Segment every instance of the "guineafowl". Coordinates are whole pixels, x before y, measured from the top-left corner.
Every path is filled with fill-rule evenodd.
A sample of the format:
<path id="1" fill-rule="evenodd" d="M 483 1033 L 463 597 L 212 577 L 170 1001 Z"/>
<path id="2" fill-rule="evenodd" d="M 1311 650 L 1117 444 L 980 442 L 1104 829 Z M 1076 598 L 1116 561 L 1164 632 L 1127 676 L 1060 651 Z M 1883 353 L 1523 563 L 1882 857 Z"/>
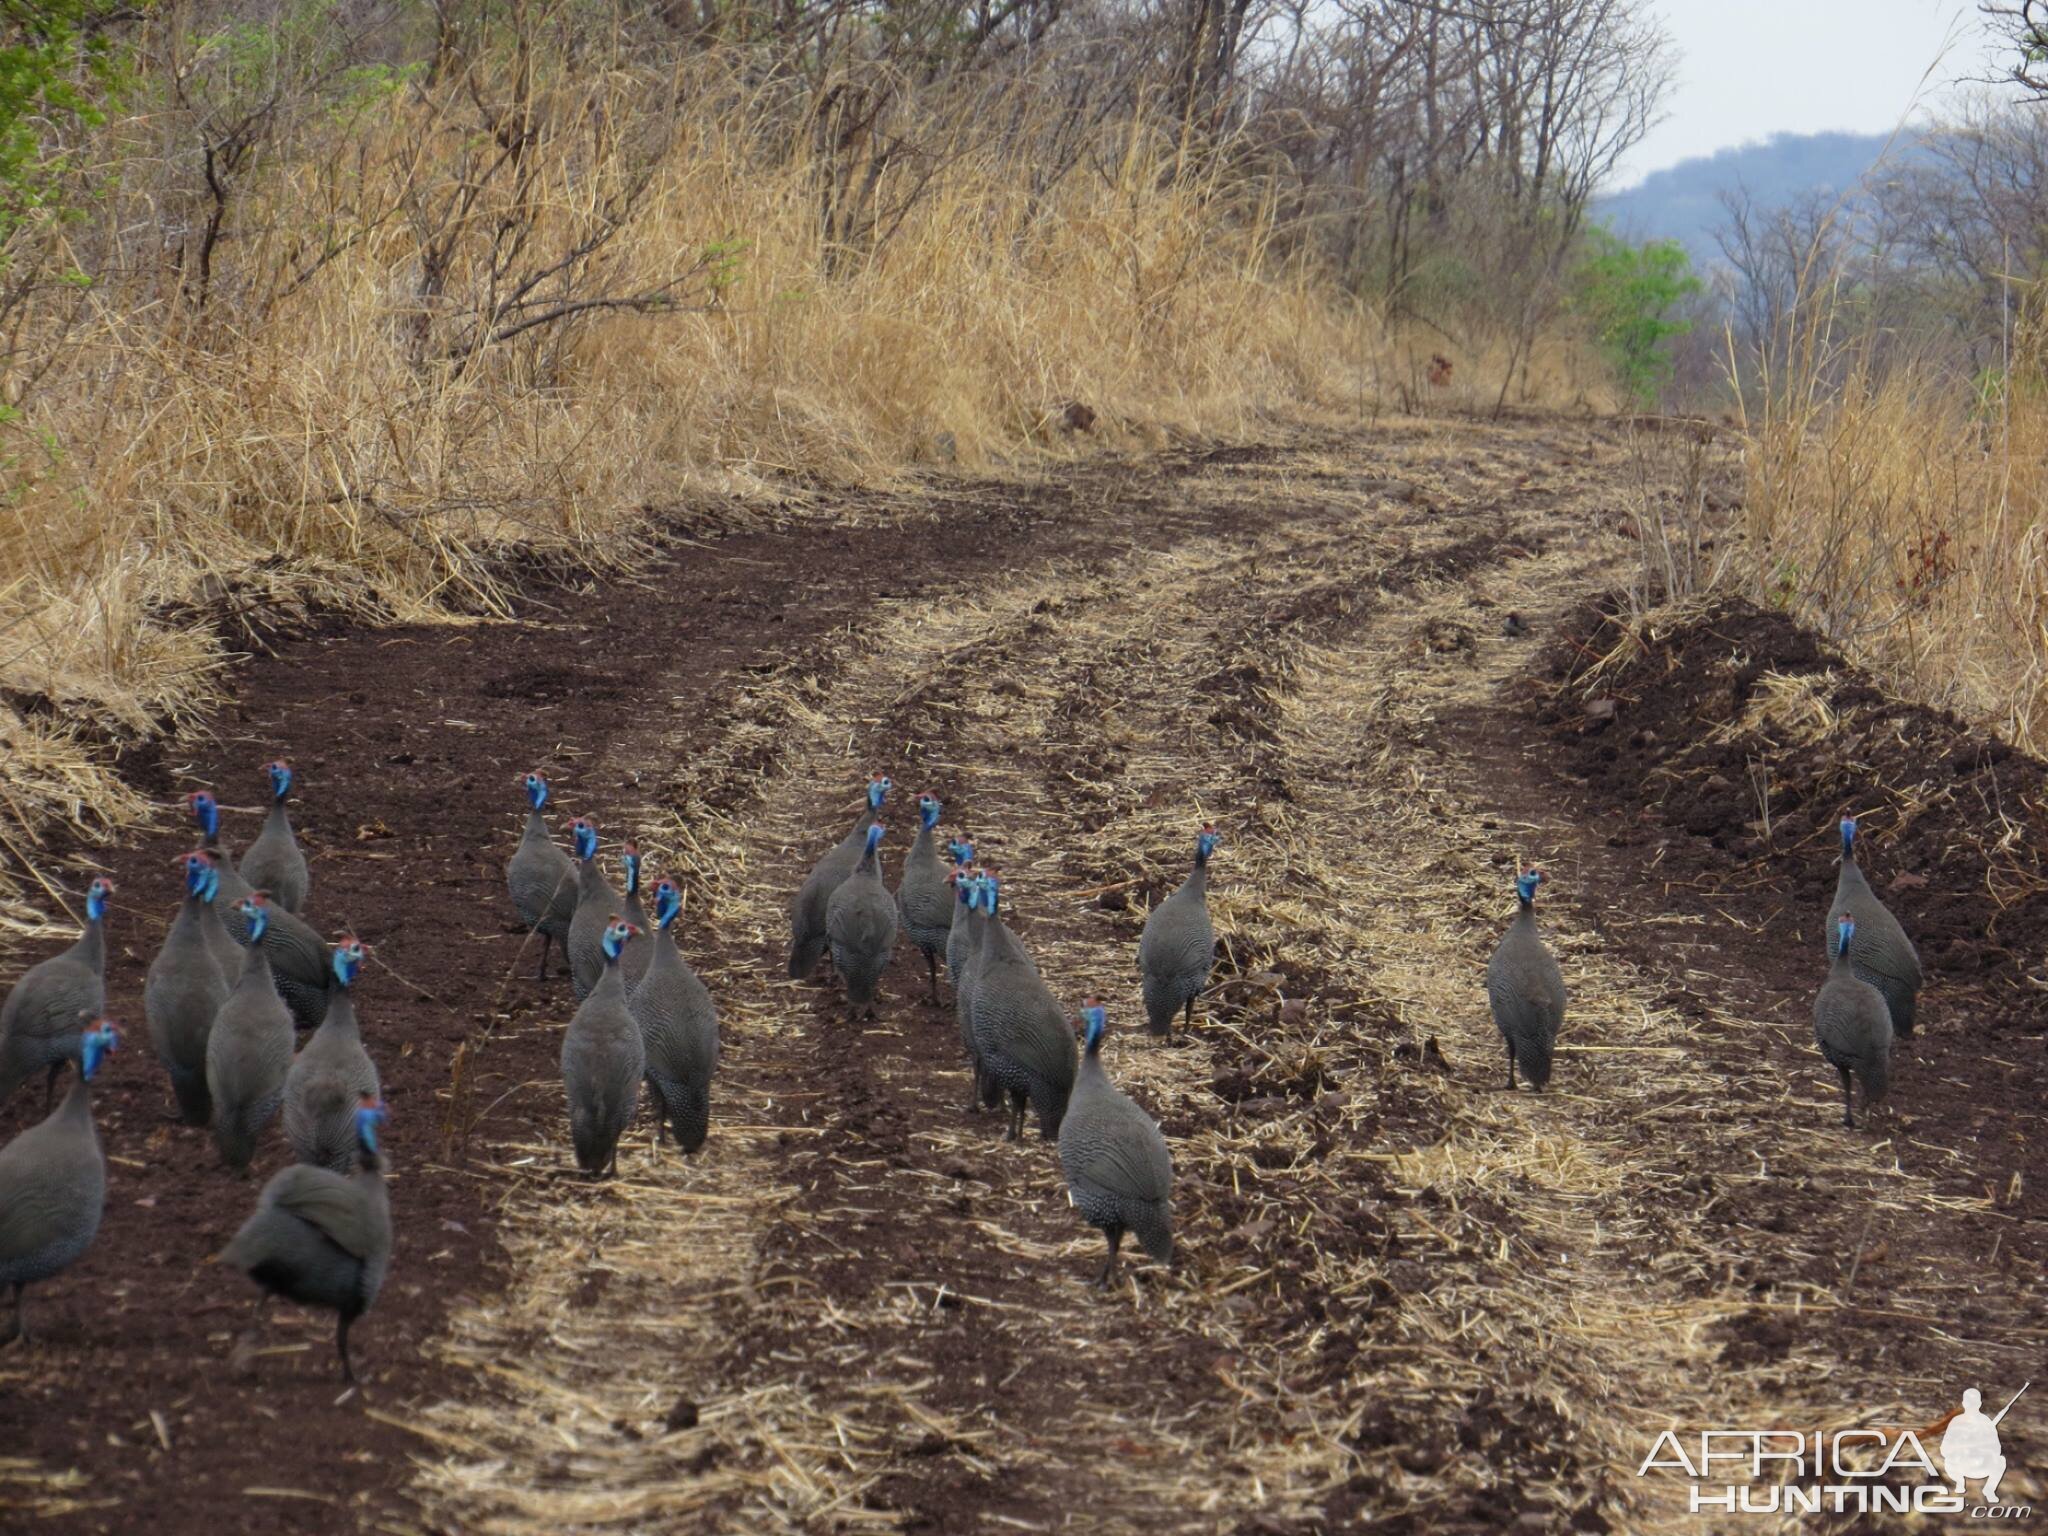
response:
<path id="1" fill-rule="evenodd" d="M 265 1292 L 305 1305 L 337 1312 L 336 1345 L 344 1381 L 355 1383 L 348 1341 L 350 1328 L 375 1302 L 388 1269 L 394 1240 L 377 1131 L 387 1112 L 367 1095 L 354 1111 L 355 1168 L 348 1174 L 304 1163 L 289 1165 L 269 1179 L 255 1209 L 223 1252 L 220 1261 L 243 1271 Z"/>
<path id="2" fill-rule="evenodd" d="M 640 1027 L 630 1010 L 619 957 L 627 944 L 639 931 L 615 914 L 599 938 L 604 964 L 596 985 L 577 1009 L 568 1026 L 561 1051 L 561 1067 L 568 1103 L 572 1142 L 578 1165 L 593 1179 L 616 1171 L 617 1144 L 634 1116 L 647 1060 Z"/>
<path id="3" fill-rule="evenodd" d="M 1899 1038 L 1912 1038 L 1915 1029 L 1918 993 L 1923 979 L 1917 952 L 1896 918 L 1873 892 L 1856 861 L 1854 847 L 1857 825 L 1853 817 L 1844 816 L 1840 823 L 1842 850 L 1840 871 L 1827 922 L 1827 943 L 1831 960 L 1837 950 L 1839 919 L 1845 915 L 1853 920 L 1856 942 L 1849 959 L 1856 974 L 1879 991 L 1887 1003 L 1894 1034 Z"/>
<path id="4" fill-rule="evenodd" d="M 1084 1003 L 1085 1052 L 1058 1135 L 1058 1154 L 1072 1204 L 1087 1222 L 1105 1232 L 1110 1252 L 1095 1285 L 1105 1285 L 1114 1273 L 1124 1233 L 1135 1235 L 1150 1256 L 1160 1263 L 1171 1263 L 1173 1252 L 1171 1209 L 1172 1160 L 1158 1125 L 1110 1081 L 1099 1058 L 1107 1011 L 1093 996 Z"/>
<path id="5" fill-rule="evenodd" d="M 1075 1038 L 1066 1016 L 1040 978 L 1035 963 L 1000 918 L 998 882 L 985 890 L 983 926 L 973 966 L 972 1029 L 984 1085 L 984 1102 L 993 1102 L 1008 1094 L 1009 1112 L 1005 1140 L 1021 1140 L 1026 1103 L 1036 1111 L 1042 1138 L 1056 1138 L 1077 1071 Z"/>
<path id="6" fill-rule="evenodd" d="M 79 1076 L 56 1111 L 0 1149 L 0 1286 L 13 1290 L 12 1317 L 0 1335 L 0 1345 L 27 1336 L 22 1300 L 26 1287 L 54 1277 L 78 1260 L 92 1244 L 101 1221 L 105 1192 L 105 1161 L 92 1116 L 89 1087 L 106 1054 L 118 1048 L 119 1034 L 110 1020 L 98 1019 L 78 1036 Z"/>
<path id="7" fill-rule="evenodd" d="M 0 1008 L 0 1103 L 4 1103 L 20 1086 L 38 1073 L 45 1073 L 45 1109 L 54 1101 L 54 1085 L 66 1061 L 80 1060 L 84 1025 L 105 1011 L 105 920 L 114 884 L 103 876 L 92 880 L 86 895 L 86 921 L 80 938 L 63 951 L 32 966 L 15 985 Z"/>
<path id="8" fill-rule="evenodd" d="M 577 873 L 575 863 L 551 840 L 543 814 L 550 792 L 546 779 L 538 771 L 526 774 L 523 781 L 530 808 L 522 839 L 506 866 L 507 886 L 516 911 L 529 930 L 541 934 L 542 944 L 536 980 L 546 980 L 548 956 L 553 945 L 559 941 L 566 955 L 570 927 L 577 906 Z"/>
<path id="9" fill-rule="evenodd" d="M 272 800 L 263 828 L 240 859 L 239 874 L 251 887 L 268 891 L 273 905 L 296 915 L 303 911 L 309 891 L 310 878 L 306 859 L 294 835 L 285 803 L 294 783 L 294 772 L 284 760 L 278 760 L 266 765 Z"/>
<path id="10" fill-rule="evenodd" d="M 1206 903 L 1208 864 L 1220 838 L 1212 825 L 1205 825 L 1198 834 L 1193 870 L 1187 880 L 1149 913 L 1138 950 L 1148 1031 L 1171 1039 L 1174 1016 L 1184 1011 L 1186 1025 L 1191 1028 L 1194 1001 L 1208 984 L 1214 958 L 1214 934 Z"/>
<path id="11" fill-rule="evenodd" d="M 292 1063 L 285 1080 L 283 1112 L 285 1135 L 298 1161 L 346 1174 L 354 1164 L 357 1148 L 354 1114 L 360 1101 L 382 1097 L 378 1072 L 363 1045 L 352 991 L 367 949 L 351 935 L 334 948 L 331 965 L 335 988 L 324 1021 Z"/>
<path id="12" fill-rule="evenodd" d="M 1844 1095 L 1844 1126 L 1854 1129 L 1852 1077 L 1862 1082 L 1866 1115 L 1888 1092 L 1890 1058 L 1894 1032 L 1890 1010 L 1881 991 L 1856 973 L 1855 919 L 1845 913 L 1835 921 L 1837 943 L 1827 977 L 1818 994 L 1814 1012 L 1816 1041 L 1826 1061 L 1838 1071 Z"/>
<path id="13" fill-rule="evenodd" d="M 244 967 L 214 1020 L 207 1038 L 206 1078 L 213 1109 L 213 1131 L 224 1161 L 237 1172 L 246 1173 L 253 1159 L 257 1137 L 279 1109 L 293 1057 L 294 1035 L 291 1013 L 278 992 L 262 938 L 273 911 L 265 893 L 256 892 L 239 903 L 245 922 L 246 945 Z"/>
<path id="14" fill-rule="evenodd" d="M 942 812 L 942 803 L 928 793 L 919 795 L 920 829 L 906 857 L 896 897 L 903 932 L 927 959 L 930 1003 L 938 1005 L 937 969 L 938 955 L 946 948 L 956 903 L 951 881 L 952 868 L 940 855 L 936 845 L 935 828 Z"/>
<path id="15" fill-rule="evenodd" d="M 708 1134 L 709 1090 L 720 1052 L 717 1011 L 707 989 L 681 956 L 675 943 L 673 925 L 681 906 L 681 892 L 674 882 L 664 878 L 655 888 L 654 932 L 647 947 L 653 952 L 639 984 L 630 992 L 629 1008 L 643 1035 L 646 1081 L 680 1149 L 687 1154 L 700 1150 Z"/>
<path id="16" fill-rule="evenodd" d="M 214 899 L 207 905 L 213 920 L 208 926 L 207 939 L 223 977 L 230 980 L 239 975 L 243 961 L 242 946 L 242 919 L 235 905 L 251 892 L 237 871 L 233 859 L 220 840 L 220 811 L 214 795 L 201 789 L 187 797 L 202 838 L 202 850 L 213 859 L 218 882 Z"/>
<path id="17" fill-rule="evenodd" d="M 618 920 L 625 901 L 605 877 L 598 861 L 598 834 L 594 821 L 582 816 L 571 823 L 577 866 L 577 908 L 571 922 L 567 946 L 574 994 L 579 1002 L 590 997 L 606 967 L 604 936 L 609 925 Z"/>
<path id="18" fill-rule="evenodd" d="M 878 822 L 865 829 L 863 853 L 852 874 L 833 891 L 827 905 L 827 929 L 834 965 L 844 980 L 850 1015 L 874 1019 L 876 986 L 893 950 L 897 934 L 897 908 L 884 883 L 880 866 L 879 847 L 886 829 Z"/>
<path id="19" fill-rule="evenodd" d="M 791 945 L 787 972 L 792 980 L 804 980 L 813 973 L 829 942 L 826 922 L 829 899 L 851 872 L 861 856 L 867 829 L 876 821 L 893 783 L 885 774 L 873 773 L 866 788 L 866 806 L 849 833 L 815 865 L 797 894 L 791 911 Z"/>
<path id="20" fill-rule="evenodd" d="M 1540 1090 L 1550 1079 L 1554 1046 L 1567 1001 L 1560 970 L 1538 931 L 1533 906 L 1534 893 L 1545 876 L 1533 868 L 1517 875 L 1518 912 L 1488 962 L 1486 983 L 1492 1014 L 1507 1047 L 1507 1089 L 1515 1089 L 1517 1065 L 1532 1086 Z"/>
<path id="21" fill-rule="evenodd" d="M 625 882 L 620 916 L 644 933 L 652 933 L 652 926 L 640 894 L 642 875 L 642 858 L 636 843 L 628 842 L 622 848 L 620 857 Z M 648 967 L 653 946 L 649 944 L 630 945 L 621 961 L 629 993 L 638 983 Z"/>
<path id="22" fill-rule="evenodd" d="M 967 862 L 957 863 L 952 878 L 957 910 L 948 937 L 948 971 L 953 983 L 957 1020 L 962 1042 L 970 1067 L 970 1097 L 967 1104 L 968 1112 L 978 1112 L 983 1106 L 983 1079 L 972 1027 L 972 998 L 973 964 L 979 945 L 981 929 L 981 889 L 985 876 L 981 870 L 971 868 L 972 846 L 956 843 L 954 849 L 957 859 L 964 850 Z"/>
<path id="23" fill-rule="evenodd" d="M 145 985 L 145 1010 L 151 1044 L 169 1076 L 181 1119 L 187 1124 L 204 1126 L 210 1122 L 211 1102 L 206 1081 L 206 1042 L 214 1020 L 229 991 L 228 982 L 209 943 L 209 928 L 220 929 L 211 912 L 220 881 L 212 855 L 200 850 L 178 857 L 185 874 L 186 893 L 163 945 L 148 969 Z"/>

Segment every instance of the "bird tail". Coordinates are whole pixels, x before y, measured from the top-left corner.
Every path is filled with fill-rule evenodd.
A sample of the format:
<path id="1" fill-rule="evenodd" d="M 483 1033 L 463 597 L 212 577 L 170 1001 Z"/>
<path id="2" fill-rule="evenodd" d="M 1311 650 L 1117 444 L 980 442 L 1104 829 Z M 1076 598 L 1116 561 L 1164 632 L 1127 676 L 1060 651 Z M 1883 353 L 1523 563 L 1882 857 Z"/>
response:
<path id="1" fill-rule="evenodd" d="M 211 1095 L 203 1070 L 174 1069 L 169 1072 L 182 1123 L 194 1126 L 206 1126 L 210 1121 L 212 1108 Z"/>
<path id="2" fill-rule="evenodd" d="M 791 980 L 806 980 L 813 974 L 823 954 L 826 940 L 822 937 L 805 935 L 793 938 L 788 963 L 788 974 Z"/>
<path id="3" fill-rule="evenodd" d="M 1535 1088 L 1540 1089 L 1546 1086 L 1552 1074 L 1553 1046 L 1547 1039 L 1518 1039 L 1514 1045 L 1517 1064 L 1526 1080 Z"/>

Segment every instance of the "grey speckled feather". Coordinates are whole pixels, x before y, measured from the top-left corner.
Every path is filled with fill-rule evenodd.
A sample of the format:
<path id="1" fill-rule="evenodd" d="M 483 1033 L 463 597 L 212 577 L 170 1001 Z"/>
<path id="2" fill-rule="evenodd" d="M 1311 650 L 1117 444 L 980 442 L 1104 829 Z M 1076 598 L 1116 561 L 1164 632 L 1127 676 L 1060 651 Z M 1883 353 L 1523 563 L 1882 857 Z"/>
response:
<path id="1" fill-rule="evenodd" d="M 905 934 L 927 959 L 931 1002 L 937 1004 L 937 957 L 947 951 L 957 899 L 951 878 L 952 865 L 939 854 L 933 827 L 921 827 L 906 857 L 895 900 Z"/>
<path id="2" fill-rule="evenodd" d="M 852 872 L 862 853 L 866 830 L 877 820 L 879 807 L 872 789 L 863 808 L 849 832 L 817 862 L 798 891 L 791 908 L 791 939 L 787 973 L 792 980 L 805 980 L 812 975 L 830 940 L 827 930 L 827 908 L 831 896 Z"/>
<path id="3" fill-rule="evenodd" d="M 1173 1252 L 1171 1209 L 1172 1159 L 1156 1123 L 1110 1081 L 1101 1063 L 1099 1042 L 1085 1054 L 1058 1135 L 1058 1153 L 1072 1202 L 1085 1220 L 1105 1232 L 1111 1253 L 1102 1278 L 1111 1274 L 1124 1233 L 1133 1234 L 1156 1261 L 1170 1263 Z"/>
<path id="4" fill-rule="evenodd" d="M 1839 1074 L 1844 1096 L 1844 1124 L 1854 1127 L 1852 1077 L 1863 1085 L 1866 1113 L 1886 1096 L 1894 1031 L 1889 1008 L 1881 992 L 1854 972 L 1854 948 L 1856 933 L 1852 932 L 1849 962 L 1837 954 L 1815 1001 L 1815 1039 L 1825 1059 Z"/>
<path id="5" fill-rule="evenodd" d="M 310 880 L 307 862 L 293 832 L 283 796 L 273 799 L 262 829 L 240 860 L 239 873 L 252 887 L 269 891 L 274 903 L 295 914 L 302 913 L 309 894 Z"/>
<path id="6" fill-rule="evenodd" d="M 1036 1112 L 1042 1136 L 1049 1141 L 1057 1136 L 1075 1080 L 1077 1054 L 1074 1035 L 1064 1012 L 1039 977 L 1035 965 L 998 916 L 988 917 L 975 967 L 971 1019 L 977 1051 L 988 1083 L 1010 1097 L 1010 1139 L 1020 1137 L 1025 1103 Z"/>
<path id="7" fill-rule="evenodd" d="M 21 1288 L 53 1278 L 78 1260 L 93 1243 L 102 1217 L 106 1182 L 104 1157 L 92 1117 L 89 1086 L 81 1075 L 54 1112 L 0 1149 L 0 1289 L 15 1289 L 14 1316 L 0 1333 L 0 1343 L 12 1338 L 21 1324 Z"/>
<path id="8" fill-rule="evenodd" d="M 283 1111 L 285 1135 L 298 1161 L 347 1174 L 357 1157 L 356 1110 L 362 1096 L 381 1097 L 379 1075 L 363 1044 L 352 989 L 336 984 L 324 1021 L 292 1063 L 286 1077 Z"/>
<path id="9" fill-rule="evenodd" d="M 294 1039 L 292 1016 L 277 990 L 266 951 L 259 945 L 245 951 L 244 969 L 213 1022 L 207 1039 L 206 1076 L 212 1102 L 214 1137 L 225 1162 L 238 1172 L 246 1172 L 253 1160 L 257 1138 L 281 1107 L 286 1077 L 292 1064 Z"/>
<path id="10" fill-rule="evenodd" d="M 1494 1021 L 1502 1036 L 1508 1053 L 1508 1088 L 1513 1089 L 1517 1066 L 1533 1087 L 1541 1089 L 1551 1077 L 1554 1046 L 1568 1000 L 1560 970 L 1538 931 L 1532 903 L 1524 900 L 1487 964 L 1486 985 Z"/>
<path id="11" fill-rule="evenodd" d="M 947 949 L 948 971 L 954 990 L 957 1021 L 964 1049 L 969 1059 L 971 1078 L 969 1099 L 966 1107 L 971 1112 L 982 1108 L 984 1101 L 984 1079 L 973 1029 L 972 998 L 974 968 L 981 940 L 983 918 L 978 909 L 969 905 L 970 885 L 964 880 L 957 884 L 955 898 L 957 911 L 949 933 Z"/>
<path id="12" fill-rule="evenodd" d="M 152 960 L 145 981 L 145 1012 L 152 1045 L 170 1080 L 182 1120 L 189 1125 L 209 1124 L 211 1101 L 206 1079 L 206 1044 L 215 1018 L 228 995 L 229 985 L 209 941 L 209 928 L 224 934 L 212 917 L 212 900 L 196 891 L 183 899 L 160 951 Z"/>
<path id="13" fill-rule="evenodd" d="M 1875 987 L 1885 999 L 1896 1036 L 1909 1039 L 1915 1031 L 1918 994 L 1924 980 L 1916 949 L 1895 917 L 1871 889 L 1855 859 L 1852 846 L 1845 849 L 1824 936 L 1830 959 L 1836 954 L 1839 919 L 1846 913 L 1853 921 L 1850 961 L 1857 975 Z"/>
<path id="14" fill-rule="evenodd" d="M 315 1029 L 324 1018 L 327 1002 L 327 947 L 317 931 L 300 916 L 273 904 L 260 944 L 272 968 L 275 987 L 287 1006 L 297 1029 Z M 224 977 L 239 977 L 243 966 L 243 950 L 247 937 L 247 922 L 236 905 L 254 891 L 223 854 L 217 856 L 219 886 L 214 905 L 222 926 L 237 947 L 231 962 L 223 968 Z"/>
<path id="15" fill-rule="evenodd" d="M 577 874 L 575 862 L 551 839 L 540 807 L 530 809 L 522 839 L 506 865 L 507 888 L 521 921 L 543 937 L 543 954 L 539 963 L 545 975 L 546 951 L 553 943 L 566 946 L 577 903 Z"/>
<path id="16" fill-rule="evenodd" d="M 595 854 L 577 864 L 577 903 L 567 943 L 574 994 L 579 1001 L 587 999 L 595 991 L 605 967 L 602 937 L 613 918 L 624 915 L 624 899 L 603 874 Z"/>
<path id="17" fill-rule="evenodd" d="M 0 1006 L 0 1103 L 4 1103 L 25 1082 L 42 1072 L 49 1087 L 63 1063 L 79 1061 L 83 1029 L 105 1010 L 105 948 L 103 920 L 87 920 L 81 937 L 65 950 L 34 965 L 21 977 Z"/>
<path id="18" fill-rule="evenodd" d="M 564 1035 L 560 1065 L 567 1097 L 572 1141 L 578 1166 L 594 1178 L 615 1167 L 617 1145 L 633 1118 L 647 1062 L 640 1026 L 630 1011 L 620 963 L 612 958 L 605 963 L 596 985 L 576 1010 Z"/>
<path id="19" fill-rule="evenodd" d="M 701 1148 L 707 1136 L 710 1110 L 709 1092 L 719 1056 L 718 1020 L 715 1005 L 706 987 L 681 956 L 674 941 L 672 921 L 656 928 L 648 944 L 651 955 L 644 975 L 629 995 L 629 1009 L 640 1028 L 645 1052 L 645 1079 L 681 1151 L 692 1154 Z"/>
<path id="20" fill-rule="evenodd" d="M 1214 934 L 1206 903 L 1208 859 L 1198 852 L 1196 865 L 1184 883 L 1149 913 L 1139 945 L 1139 962 L 1148 1031 L 1170 1037 L 1175 1014 L 1184 1014 L 1191 1025 L 1193 1002 L 1208 984 L 1214 957 Z"/>
<path id="21" fill-rule="evenodd" d="M 827 905 L 827 931 L 835 966 L 845 982 L 848 1009 L 873 1017 L 876 987 L 892 953 L 897 935 L 897 907 L 881 877 L 879 847 L 866 849 L 850 876 L 832 893 Z"/>

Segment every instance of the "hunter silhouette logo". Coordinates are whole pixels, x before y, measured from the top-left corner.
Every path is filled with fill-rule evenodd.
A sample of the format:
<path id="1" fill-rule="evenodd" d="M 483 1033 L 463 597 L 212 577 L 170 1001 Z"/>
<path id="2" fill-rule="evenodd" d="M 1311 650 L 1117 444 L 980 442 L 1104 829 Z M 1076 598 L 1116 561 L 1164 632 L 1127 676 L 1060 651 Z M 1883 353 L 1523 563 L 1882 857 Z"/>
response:
<path id="1" fill-rule="evenodd" d="M 2028 1381 L 1992 1416 L 1983 1412 L 1981 1393 L 1973 1387 L 1961 1393 L 1961 1408 L 1922 1428 L 1869 1426 L 1842 1429 L 1734 1428 L 1661 1432 L 1637 1472 L 1640 1478 L 1662 1470 L 1688 1478 L 1689 1512 L 1715 1510 L 1730 1514 L 1908 1513 L 1966 1515 L 1971 1519 L 2026 1520 L 2034 1513 L 2026 1504 L 1999 1503 L 1999 1489 L 2009 1470 L 1998 1427 L 2031 1385 Z M 1967 1496 L 1972 1482 L 1980 1488 L 1975 1502 Z"/>

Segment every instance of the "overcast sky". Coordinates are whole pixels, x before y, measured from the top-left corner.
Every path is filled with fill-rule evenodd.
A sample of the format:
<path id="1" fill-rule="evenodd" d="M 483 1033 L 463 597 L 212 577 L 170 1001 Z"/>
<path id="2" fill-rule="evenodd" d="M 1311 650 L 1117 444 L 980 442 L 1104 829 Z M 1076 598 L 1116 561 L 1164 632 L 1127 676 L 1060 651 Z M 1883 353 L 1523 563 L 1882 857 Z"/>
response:
<path id="1" fill-rule="evenodd" d="M 1971 0 L 1651 0 L 1680 57 L 1664 120 L 1629 158 L 1618 181 L 1624 184 L 1685 159 L 1784 131 L 1889 131 L 1910 110 L 1918 92 L 1923 106 L 1959 89 L 1959 79 L 1990 73 L 1989 44 Z"/>

